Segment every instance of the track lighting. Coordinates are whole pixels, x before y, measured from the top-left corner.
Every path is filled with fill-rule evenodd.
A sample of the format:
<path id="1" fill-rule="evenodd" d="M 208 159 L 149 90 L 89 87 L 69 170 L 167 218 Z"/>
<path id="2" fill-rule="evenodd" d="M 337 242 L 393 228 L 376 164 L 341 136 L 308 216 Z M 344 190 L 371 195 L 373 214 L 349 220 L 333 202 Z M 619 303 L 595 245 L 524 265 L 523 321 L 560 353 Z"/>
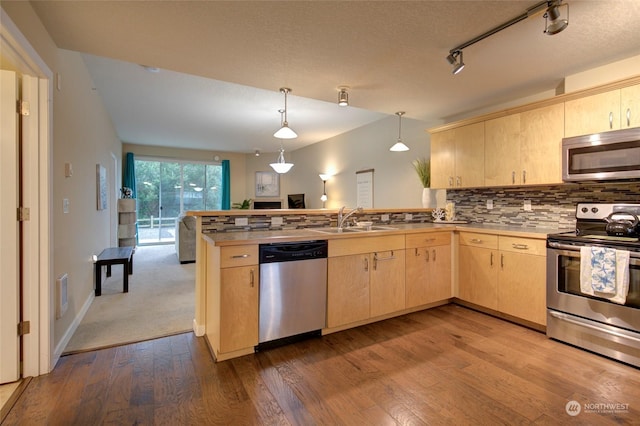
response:
<path id="1" fill-rule="evenodd" d="M 338 96 L 338 105 L 341 106 L 348 106 L 349 104 L 348 96 L 347 87 L 340 87 L 339 90 L 340 90 Z"/>
<path id="2" fill-rule="evenodd" d="M 562 31 L 568 26 L 569 14 L 569 5 L 566 3 L 563 5 L 566 6 L 566 18 L 561 19 L 560 8 L 562 5 L 560 0 L 550 1 L 549 6 L 543 16 L 545 19 L 545 28 L 544 33 L 549 35 L 553 35 L 558 33 Z"/>
<path id="3" fill-rule="evenodd" d="M 553 35 L 562 31 L 568 26 L 569 20 L 569 5 L 561 0 L 548 0 L 540 2 L 529 8 L 522 14 L 450 50 L 446 59 L 453 67 L 453 74 L 457 74 L 463 69 L 465 65 L 462 59 L 462 50 L 480 41 L 521 21 L 544 11 L 545 26 L 544 33 L 549 35 Z M 566 6 L 566 18 L 561 18 L 560 9 L 562 6 Z"/>
<path id="4" fill-rule="evenodd" d="M 281 139 L 292 139 L 297 138 L 297 134 L 288 126 L 287 115 L 287 96 L 292 90 L 288 88 L 280 88 L 280 92 L 284 94 L 285 98 L 284 111 L 283 109 L 284 117 L 281 123 L 281 128 L 274 133 L 274 137 Z"/>
<path id="5" fill-rule="evenodd" d="M 405 112 L 403 111 L 402 111 L 394 113 L 399 116 L 399 124 L 398 137 L 397 141 L 390 149 L 390 151 L 397 152 L 408 151 L 409 147 L 405 145 L 402 141 L 401 134 L 401 119 L 403 114 L 404 116 Z"/>
<path id="6" fill-rule="evenodd" d="M 463 61 L 463 54 L 461 50 L 457 50 L 447 55 L 447 60 L 453 67 L 452 72 L 454 75 L 457 74 L 464 69 L 465 65 Z"/>
<path id="7" fill-rule="evenodd" d="M 258 157 L 260 156 L 260 152 L 257 148 L 255 151 L 255 156 Z"/>

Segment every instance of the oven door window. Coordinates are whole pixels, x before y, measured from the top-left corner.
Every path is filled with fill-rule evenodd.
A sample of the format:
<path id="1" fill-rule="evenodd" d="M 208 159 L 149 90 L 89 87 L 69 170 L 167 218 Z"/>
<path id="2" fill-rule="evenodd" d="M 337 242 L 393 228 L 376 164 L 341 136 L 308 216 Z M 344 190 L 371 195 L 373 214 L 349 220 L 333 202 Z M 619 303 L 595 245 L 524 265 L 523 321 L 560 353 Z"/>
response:
<path id="1" fill-rule="evenodd" d="M 557 284 L 559 292 L 566 293 L 589 298 L 610 303 L 607 299 L 593 296 L 585 294 L 580 291 L 580 260 L 579 251 L 573 255 L 558 254 L 558 279 Z M 629 267 L 629 291 L 626 300 L 625 306 L 640 308 L 640 259 L 631 259 Z"/>

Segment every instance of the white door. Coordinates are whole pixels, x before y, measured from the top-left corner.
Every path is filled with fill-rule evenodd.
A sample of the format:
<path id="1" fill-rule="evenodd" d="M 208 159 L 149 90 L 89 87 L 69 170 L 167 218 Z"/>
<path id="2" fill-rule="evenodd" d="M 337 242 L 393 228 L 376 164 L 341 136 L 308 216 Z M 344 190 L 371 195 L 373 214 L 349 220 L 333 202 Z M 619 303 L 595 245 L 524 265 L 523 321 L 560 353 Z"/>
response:
<path id="1" fill-rule="evenodd" d="M 0 192 L 2 199 L 0 206 L 0 241 L 3 249 L 0 258 L 0 347 L 0 383 L 12 382 L 18 380 L 20 376 L 19 341 L 17 326 L 20 318 L 19 305 L 19 256 L 20 252 L 19 235 L 19 224 L 17 220 L 17 214 L 19 190 L 18 145 L 18 116 L 17 112 L 18 86 L 17 76 L 13 71 L 0 70 Z"/>

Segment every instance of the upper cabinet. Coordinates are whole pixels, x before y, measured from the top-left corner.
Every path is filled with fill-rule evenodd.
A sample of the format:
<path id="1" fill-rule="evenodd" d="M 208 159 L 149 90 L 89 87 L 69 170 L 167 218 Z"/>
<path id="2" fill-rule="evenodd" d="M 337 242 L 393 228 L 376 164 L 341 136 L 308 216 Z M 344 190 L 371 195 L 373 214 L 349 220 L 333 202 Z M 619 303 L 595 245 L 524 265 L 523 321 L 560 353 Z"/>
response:
<path id="1" fill-rule="evenodd" d="M 565 137 L 576 136 L 640 126 L 640 84 L 625 87 L 565 102 L 565 112 L 566 116 L 565 127 Z"/>
<path id="2" fill-rule="evenodd" d="M 521 128 L 520 139 L 520 174 L 521 184 L 553 184 L 562 182 L 561 157 L 562 139 L 564 135 L 564 105 L 560 103 L 523 112 L 520 115 L 520 124 Z"/>
<path id="3" fill-rule="evenodd" d="M 512 185 L 520 182 L 520 152 L 521 114 L 513 114 L 507 116 L 485 121 L 485 149 L 484 162 L 485 178 L 484 182 L 485 186 L 497 186 Z"/>
<path id="4" fill-rule="evenodd" d="M 449 188 L 478 187 L 484 185 L 484 123 L 481 122 L 431 134 L 431 188 Z"/>
<path id="5" fill-rule="evenodd" d="M 565 137 L 570 137 L 620 129 L 620 90 L 614 90 L 606 92 L 597 94 L 565 102 Z"/>
<path id="6" fill-rule="evenodd" d="M 640 126 L 640 84 L 620 89 L 621 91 L 621 128 L 637 127 Z"/>

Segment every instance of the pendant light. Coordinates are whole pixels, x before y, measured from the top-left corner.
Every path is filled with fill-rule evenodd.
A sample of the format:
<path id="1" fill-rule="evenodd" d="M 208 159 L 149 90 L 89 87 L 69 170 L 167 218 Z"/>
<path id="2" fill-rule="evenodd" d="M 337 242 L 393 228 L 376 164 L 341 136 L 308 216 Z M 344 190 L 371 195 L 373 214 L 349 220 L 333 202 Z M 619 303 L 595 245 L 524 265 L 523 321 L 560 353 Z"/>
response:
<path id="1" fill-rule="evenodd" d="M 284 110 L 284 120 L 282 120 L 280 129 L 274 133 L 274 137 L 281 139 L 292 139 L 297 138 L 297 134 L 288 126 L 287 115 L 287 96 L 292 90 L 288 88 L 280 88 L 280 92 L 284 93 L 285 99 Z"/>
<path id="2" fill-rule="evenodd" d="M 401 131 L 401 119 L 403 114 L 404 116 L 405 112 L 404 111 L 400 111 L 395 113 L 399 118 L 399 126 L 398 137 L 397 141 L 390 149 L 390 151 L 397 152 L 408 151 L 409 147 L 402 142 Z"/>
<path id="3" fill-rule="evenodd" d="M 276 162 L 275 163 L 271 163 L 270 165 L 277 173 L 282 174 L 286 173 L 295 165 L 292 163 L 286 163 L 285 159 L 284 158 L 284 149 L 281 144 L 280 152 Z"/>

